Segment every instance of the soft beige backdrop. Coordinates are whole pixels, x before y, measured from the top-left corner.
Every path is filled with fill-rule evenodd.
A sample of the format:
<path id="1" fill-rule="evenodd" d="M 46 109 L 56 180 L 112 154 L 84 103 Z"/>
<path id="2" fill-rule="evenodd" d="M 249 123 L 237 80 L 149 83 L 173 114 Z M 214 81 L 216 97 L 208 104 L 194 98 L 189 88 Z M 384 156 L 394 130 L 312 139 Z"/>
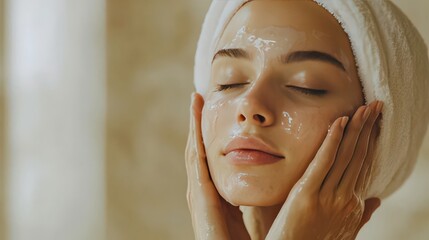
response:
<path id="1" fill-rule="evenodd" d="M 192 82 L 193 56 L 202 21 L 210 1 L 206 0 L 189 0 L 183 1 L 163 0 L 124 0 L 118 1 L 108 0 L 108 106 L 107 139 L 107 235 L 109 240 L 160 239 L 192 239 L 192 229 L 185 198 L 186 188 L 186 177 L 183 157 L 188 128 L 188 105 L 193 87 Z M 361 234 L 359 239 L 387 239 L 391 240 L 414 239 L 429 239 L 429 192 L 426 184 L 429 167 L 429 140 L 426 140 L 418 165 L 412 177 L 399 192 L 387 199 Z M 425 18 L 429 9 L 429 0 L 395 0 L 419 27 L 426 40 L 429 40 L 429 29 L 426 25 Z"/>
<path id="2" fill-rule="evenodd" d="M 4 215 L 5 215 L 4 203 L 5 195 L 5 181 L 4 177 L 5 161 L 4 156 L 5 158 L 4 150 L 5 150 L 4 146 L 5 142 L 4 140 L 5 134 L 5 120 L 4 122 L 5 116 L 5 112 L 4 103 L 5 105 L 4 96 L 4 83 L 3 58 L 4 54 L 3 50 L 4 38 L 3 34 L 4 20 L 3 14 L 4 5 L 4 1 L 0 0 L 0 239 L 5 239 L 5 229 L 6 223 Z"/>

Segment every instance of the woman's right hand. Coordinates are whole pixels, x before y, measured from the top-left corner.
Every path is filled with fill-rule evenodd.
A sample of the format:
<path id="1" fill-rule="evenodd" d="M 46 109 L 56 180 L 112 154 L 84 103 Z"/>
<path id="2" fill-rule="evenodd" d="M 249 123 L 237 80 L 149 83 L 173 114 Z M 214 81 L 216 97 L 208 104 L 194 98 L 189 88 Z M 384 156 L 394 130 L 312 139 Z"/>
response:
<path id="1" fill-rule="evenodd" d="M 275 220 L 266 239 L 280 240 L 293 239 L 312 239 L 355 239 L 362 226 L 368 221 L 373 213 L 380 205 L 380 199 L 367 196 L 367 191 L 370 185 L 371 168 L 375 154 L 375 145 L 379 129 L 379 121 L 383 102 L 377 101 L 367 106 L 363 106 L 358 109 L 349 123 L 347 117 L 338 118 L 333 124 L 324 141 L 305 172 L 292 189 Z"/>
<path id="2" fill-rule="evenodd" d="M 220 196 L 210 176 L 207 163 L 201 128 L 201 115 L 204 101 L 201 95 L 194 93 L 192 96 L 192 101 L 190 111 L 190 126 L 187 145 L 185 154 L 186 168 L 188 180 L 187 197 L 188 205 L 191 215 L 195 238 L 199 240 L 216 239 L 228 240 L 229 239 L 251 239 L 246 229 L 243 221 L 242 214 L 238 207 L 230 204 Z"/>

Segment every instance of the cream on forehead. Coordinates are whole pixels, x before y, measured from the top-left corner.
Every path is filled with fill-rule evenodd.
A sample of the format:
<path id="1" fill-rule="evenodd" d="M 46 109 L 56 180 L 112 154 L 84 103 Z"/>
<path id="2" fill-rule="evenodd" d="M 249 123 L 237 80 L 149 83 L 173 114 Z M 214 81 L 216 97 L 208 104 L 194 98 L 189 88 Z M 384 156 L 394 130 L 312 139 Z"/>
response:
<path id="1" fill-rule="evenodd" d="M 307 34 L 290 27 L 279 27 L 271 26 L 264 28 L 249 29 L 248 27 L 244 26 L 238 30 L 236 34 L 232 39 L 232 40 L 224 44 L 220 49 L 241 48 L 254 48 L 258 53 L 256 57 L 264 63 L 280 55 L 288 53 L 290 49 L 300 44 L 302 45 L 305 43 Z"/>

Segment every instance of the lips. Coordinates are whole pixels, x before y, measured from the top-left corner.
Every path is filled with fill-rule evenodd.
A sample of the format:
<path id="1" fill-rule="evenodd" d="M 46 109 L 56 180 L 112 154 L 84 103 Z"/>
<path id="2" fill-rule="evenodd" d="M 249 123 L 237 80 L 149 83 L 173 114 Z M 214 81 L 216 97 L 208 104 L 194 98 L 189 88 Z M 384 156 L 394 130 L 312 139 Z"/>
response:
<path id="1" fill-rule="evenodd" d="M 252 137 L 237 137 L 230 141 L 227 145 L 224 150 L 224 154 L 229 161 L 234 164 L 242 164 L 255 165 L 268 164 L 276 162 L 285 158 L 281 154 L 274 150 L 274 148 L 260 139 Z"/>

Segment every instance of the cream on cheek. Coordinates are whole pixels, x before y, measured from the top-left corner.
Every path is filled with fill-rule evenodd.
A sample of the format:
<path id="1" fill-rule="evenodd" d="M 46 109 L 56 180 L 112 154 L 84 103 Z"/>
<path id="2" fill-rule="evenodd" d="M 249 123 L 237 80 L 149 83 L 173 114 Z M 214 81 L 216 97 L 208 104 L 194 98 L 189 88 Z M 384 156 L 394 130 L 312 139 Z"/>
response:
<path id="1" fill-rule="evenodd" d="M 216 151 L 218 156 L 220 154 L 221 144 L 229 138 L 233 138 L 240 134 L 241 134 L 240 126 L 236 123 L 237 103 L 242 99 L 238 98 L 230 98 L 214 93 L 208 93 L 205 102 L 202 112 L 202 129 L 203 141 L 206 148 L 206 152 L 211 153 Z M 214 144 L 217 146 L 212 146 Z"/>
<path id="2" fill-rule="evenodd" d="M 298 143 L 307 143 L 311 143 L 312 139 L 319 140 L 322 135 L 326 135 L 331 125 L 335 120 L 337 118 L 348 114 L 350 107 L 337 103 L 319 108 L 311 108 L 299 107 L 294 110 L 283 110 L 280 123 L 283 131 L 281 132 L 286 133 L 288 139 L 294 139 Z M 304 148 L 309 146 L 304 144 Z"/>
<path id="3" fill-rule="evenodd" d="M 209 97 L 205 102 L 202 113 L 202 129 L 203 141 L 206 148 L 206 152 L 210 151 L 211 146 L 216 136 L 215 132 L 216 133 L 218 126 L 219 111 L 223 109 L 226 103 L 225 99 L 220 98 L 212 99 Z"/>
<path id="4" fill-rule="evenodd" d="M 302 138 L 301 134 L 302 136 L 303 123 L 295 120 L 298 114 L 296 111 L 291 113 L 288 111 L 283 111 L 282 114 L 281 122 L 282 128 L 284 132 L 290 135 L 293 135 L 296 139 L 300 139 Z"/>

